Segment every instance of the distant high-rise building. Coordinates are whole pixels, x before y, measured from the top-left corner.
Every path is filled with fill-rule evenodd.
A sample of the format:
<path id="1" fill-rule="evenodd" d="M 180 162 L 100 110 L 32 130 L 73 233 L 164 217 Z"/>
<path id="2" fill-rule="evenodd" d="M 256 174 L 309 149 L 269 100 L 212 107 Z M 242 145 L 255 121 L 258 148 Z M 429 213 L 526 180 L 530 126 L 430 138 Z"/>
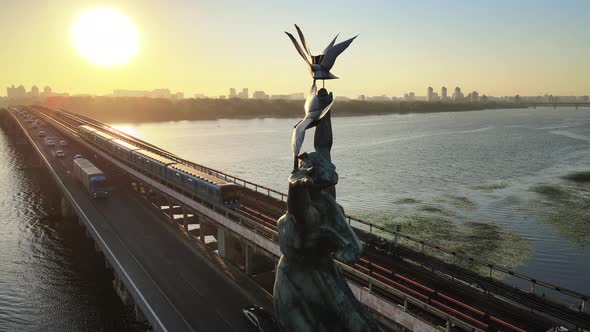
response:
<path id="1" fill-rule="evenodd" d="M 463 93 L 461 91 L 460 87 L 456 87 L 453 94 L 453 100 L 458 101 L 462 100 L 464 97 Z"/>
<path id="2" fill-rule="evenodd" d="M 31 97 L 39 97 L 40 94 L 39 89 L 35 84 L 31 89 L 30 94 Z"/>
<path id="3" fill-rule="evenodd" d="M 24 87 L 25 86 L 19 85 L 21 86 L 15 87 L 13 84 L 12 86 L 7 88 L 7 97 L 10 98 L 21 98 L 26 97 L 26 91 Z"/>
<path id="4" fill-rule="evenodd" d="M 52 90 L 49 86 L 45 86 L 43 90 L 42 98 L 43 97 L 48 97 L 52 96 Z"/>
<path id="5" fill-rule="evenodd" d="M 433 88 L 429 86 L 427 90 L 427 101 L 430 102 L 433 100 Z"/>
<path id="6" fill-rule="evenodd" d="M 255 91 L 253 94 L 253 99 L 263 100 L 268 99 L 269 99 L 269 95 L 267 94 L 263 91 Z"/>
<path id="7" fill-rule="evenodd" d="M 364 101 L 366 100 L 366 96 L 364 95 L 360 95 L 358 98 L 359 100 Z"/>
<path id="8" fill-rule="evenodd" d="M 472 102 L 478 102 L 479 100 L 479 95 L 477 91 L 474 91 L 470 93 L 470 98 L 468 99 Z"/>
<path id="9" fill-rule="evenodd" d="M 447 88 L 443 86 L 441 89 L 441 96 L 442 100 L 446 100 L 447 98 Z"/>
<path id="10" fill-rule="evenodd" d="M 248 88 L 243 88 L 241 92 L 239 93 L 238 93 L 237 97 L 243 99 L 248 99 L 249 97 L 249 93 Z"/>
<path id="11" fill-rule="evenodd" d="M 230 87 L 229 92 L 228 98 L 237 98 L 236 90 L 235 88 L 231 88 Z"/>

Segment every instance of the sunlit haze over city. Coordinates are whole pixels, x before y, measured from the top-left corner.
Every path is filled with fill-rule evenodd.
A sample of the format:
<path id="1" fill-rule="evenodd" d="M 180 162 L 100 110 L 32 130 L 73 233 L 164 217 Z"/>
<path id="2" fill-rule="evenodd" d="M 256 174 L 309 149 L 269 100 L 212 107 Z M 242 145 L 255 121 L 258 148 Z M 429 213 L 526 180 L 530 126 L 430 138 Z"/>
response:
<path id="1" fill-rule="evenodd" d="M 308 41 L 312 52 L 319 53 L 338 32 L 342 38 L 360 34 L 355 43 L 334 68 L 335 75 L 348 78 L 331 82 L 339 95 L 354 97 L 360 94 L 398 96 L 413 90 L 423 95 L 427 86 L 452 88 L 458 86 L 492 95 L 587 95 L 590 84 L 590 67 L 587 63 L 590 49 L 587 39 L 590 5 L 588 1 L 349 1 L 298 1 L 294 2 L 250 1 L 246 4 L 236 1 L 122 1 L 100 3 L 92 1 L 25 1 L 3 1 L 0 16 L 3 50 L 0 54 L 0 85 L 50 86 L 56 91 L 66 91 L 72 94 L 109 94 L 115 89 L 150 90 L 161 88 L 184 92 L 187 97 L 197 93 L 213 96 L 226 94 L 229 87 L 244 87 L 276 94 L 302 92 L 307 80 L 303 62 L 286 43 L 283 31 L 291 29 L 295 21 L 310 37 Z M 105 45 L 92 30 L 72 41 L 72 30 L 82 15 L 91 9 L 106 9 L 121 15 L 132 30 L 122 30 L 112 45 Z M 103 47 L 116 47 L 119 53 L 92 61 L 80 50 L 81 44 L 97 52 L 108 53 Z M 122 55 L 126 61 L 111 61 Z M 112 24 L 101 28 L 114 30 Z"/>

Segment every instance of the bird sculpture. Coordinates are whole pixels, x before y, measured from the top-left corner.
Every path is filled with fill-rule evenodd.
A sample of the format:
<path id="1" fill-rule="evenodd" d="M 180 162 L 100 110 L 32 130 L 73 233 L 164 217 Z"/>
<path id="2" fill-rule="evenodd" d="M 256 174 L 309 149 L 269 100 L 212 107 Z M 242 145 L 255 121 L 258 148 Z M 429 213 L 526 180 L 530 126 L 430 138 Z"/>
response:
<path id="1" fill-rule="evenodd" d="M 296 24 L 295 27 L 298 33 L 302 46 L 300 46 L 294 36 L 290 32 L 285 32 L 290 38 L 298 52 L 306 62 L 308 64 L 311 75 L 314 80 L 320 80 L 339 79 L 330 72 L 337 58 L 352 42 L 358 35 L 342 42 L 335 44 L 338 35 L 331 41 L 323 52 L 323 54 L 313 56 L 302 32 Z"/>
<path id="2" fill-rule="evenodd" d="M 304 36 L 300 28 L 295 24 L 302 46 L 300 46 L 294 36 L 288 32 L 285 32 L 293 43 L 296 49 L 308 65 L 313 81 L 311 89 L 305 103 L 305 117 L 295 125 L 292 137 L 292 149 L 294 160 L 294 172 L 298 170 L 298 156 L 305 137 L 305 131 L 309 128 L 316 126 L 319 122 L 330 110 L 334 102 L 333 95 L 324 88 L 317 91 L 316 80 L 322 80 L 322 81 L 339 78 L 330 72 L 337 58 L 352 42 L 358 35 L 342 42 L 335 44 L 338 35 L 331 41 L 322 54 L 313 56 L 310 51 Z"/>

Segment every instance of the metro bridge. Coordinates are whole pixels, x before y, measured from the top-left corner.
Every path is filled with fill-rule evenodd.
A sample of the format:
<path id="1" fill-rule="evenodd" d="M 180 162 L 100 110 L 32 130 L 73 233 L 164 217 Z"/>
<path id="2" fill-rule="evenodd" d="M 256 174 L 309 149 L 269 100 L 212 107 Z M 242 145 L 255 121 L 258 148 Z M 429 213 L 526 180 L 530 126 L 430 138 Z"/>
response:
<path id="1" fill-rule="evenodd" d="M 0 115 L 2 127 L 12 135 L 31 146 L 30 154 L 46 167 L 62 193 L 61 213 L 65 216 L 77 217 L 104 256 L 106 264 L 112 268 L 115 279 L 112 284 L 123 302 L 134 307 L 138 320 L 147 320 L 156 331 L 247 330 L 248 326 L 241 314 L 241 307 L 255 303 L 272 312 L 272 288 L 275 270 L 280 254 L 277 238 L 276 220 L 286 211 L 286 194 L 192 162 L 93 119 L 71 112 L 39 106 L 15 105 L 3 110 Z M 364 244 L 363 258 L 353 266 L 339 264 L 355 296 L 370 309 L 384 329 L 420 331 L 548 331 L 557 326 L 590 330 L 589 296 L 481 261 L 349 216 L 348 221 Z M 203 199 L 122 156 L 116 148 L 126 147 L 130 150 L 141 150 L 155 162 L 161 161 L 204 177 L 214 177 L 240 186 L 240 206 L 231 208 Z M 105 172 L 115 186 L 108 200 L 94 200 L 71 175 L 72 156 L 79 153 L 88 157 Z M 39 135 L 39 130 L 69 142 L 66 158 L 56 158 L 54 148 L 47 146 Z M 463 266 L 473 266 L 489 272 L 481 274 Z M 32 117 L 45 127 L 32 126 Z"/>

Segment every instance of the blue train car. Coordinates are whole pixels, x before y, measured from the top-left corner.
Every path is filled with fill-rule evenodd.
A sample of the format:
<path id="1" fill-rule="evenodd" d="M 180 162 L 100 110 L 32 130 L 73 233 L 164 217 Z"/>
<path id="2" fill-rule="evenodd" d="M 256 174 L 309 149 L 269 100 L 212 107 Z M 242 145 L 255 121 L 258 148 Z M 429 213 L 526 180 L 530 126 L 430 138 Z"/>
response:
<path id="1" fill-rule="evenodd" d="M 110 152 L 120 159 L 129 163 L 133 163 L 133 156 L 132 152 L 141 149 L 141 148 L 134 145 L 126 142 L 119 139 L 115 139 L 110 141 L 110 145 L 108 149 Z"/>
<path id="2" fill-rule="evenodd" d="M 224 206 L 228 208 L 238 208 L 240 205 L 239 197 L 240 191 L 240 187 L 235 184 L 205 173 L 189 166 L 179 163 L 167 165 L 167 176 L 168 182 L 176 188 L 208 202 L 218 205 Z"/>
<path id="3" fill-rule="evenodd" d="M 139 150 L 135 150 L 131 152 L 133 161 L 132 162 L 138 169 L 142 170 L 151 175 L 164 182 L 166 181 L 166 166 L 177 163 L 174 160 L 167 158 L 146 150 L 141 149 Z"/>

